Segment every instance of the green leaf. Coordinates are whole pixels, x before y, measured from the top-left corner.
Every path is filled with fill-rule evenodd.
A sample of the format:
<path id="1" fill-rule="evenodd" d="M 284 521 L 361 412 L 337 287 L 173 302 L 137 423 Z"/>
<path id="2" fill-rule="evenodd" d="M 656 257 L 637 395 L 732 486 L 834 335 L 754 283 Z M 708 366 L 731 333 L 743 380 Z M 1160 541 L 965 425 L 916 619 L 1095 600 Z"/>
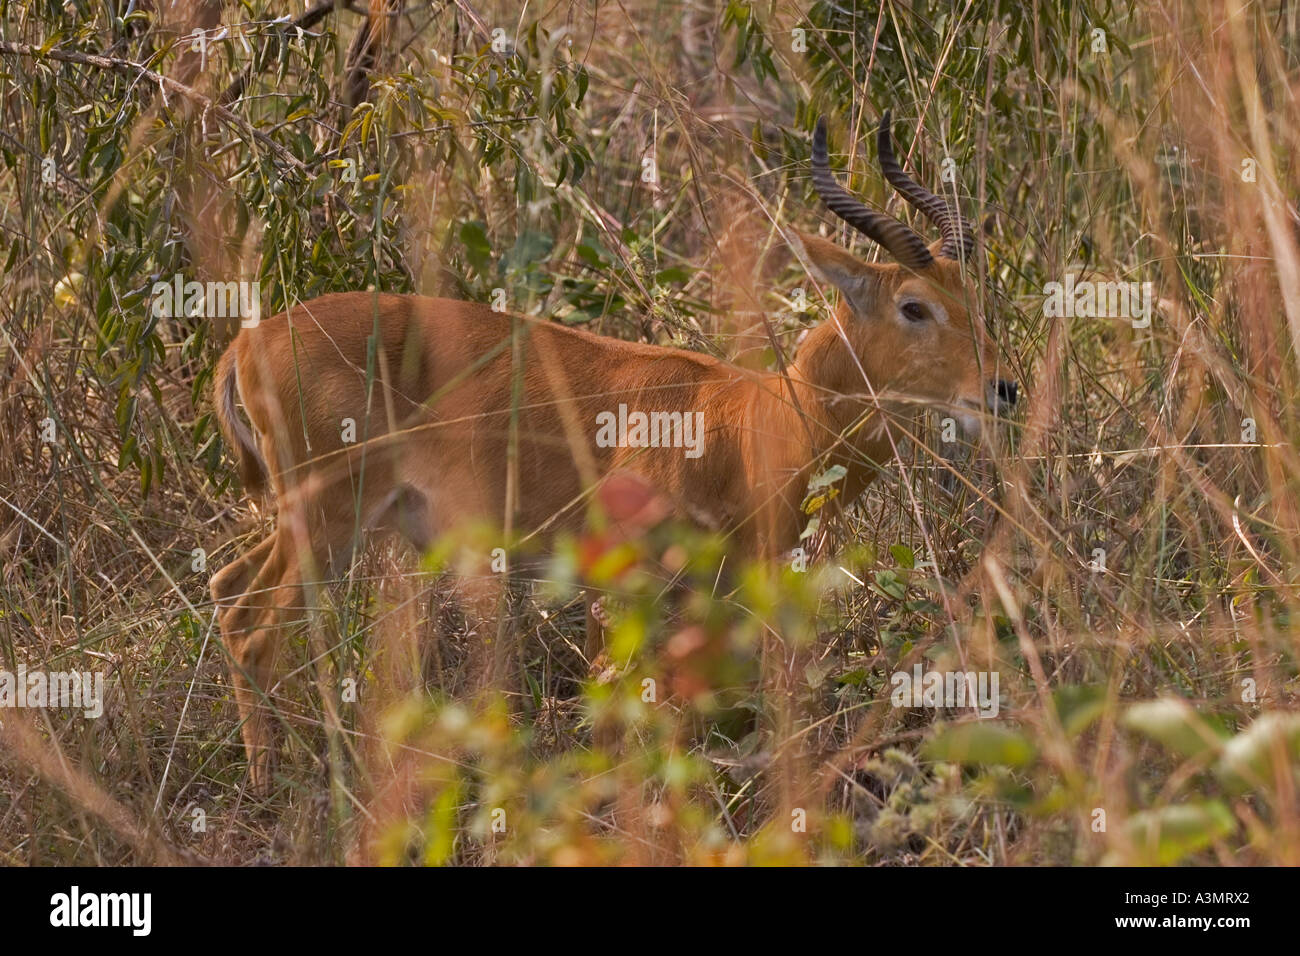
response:
<path id="1" fill-rule="evenodd" d="M 554 238 L 549 234 L 528 230 L 520 234 L 514 245 L 504 258 L 507 271 L 526 271 L 529 266 L 542 261 L 548 257 L 554 245 Z"/>
<path id="2" fill-rule="evenodd" d="M 821 686 L 825 681 L 833 667 L 835 663 L 812 660 L 805 666 L 805 677 L 810 687 L 815 689 Z"/>
<path id="3" fill-rule="evenodd" d="M 915 567 L 915 556 L 913 551 L 908 547 L 900 543 L 889 546 L 890 553 L 894 558 L 896 563 L 901 567 L 911 569 Z"/>
<path id="4" fill-rule="evenodd" d="M 1122 720 L 1123 725 L 1158 742 L 1172 752 L 1184 757 L 1195 757 L 1209 750 L 1218 750 L 1222 742 L 1221 734 L 1209 723 L 1196 714 L 1184 699 L 1167 697 L 1157 700 L 1135 704 L 1129 707 Z"/>
<path id="5" fill-rule="evenodd" d="M 840 465 L 833 465 L 810 479 L 805 497 L 801 505 L 804 514 L 813 515 L 839 494 L 840 489 L 830 487 L 842 479 L 847 473 L 847 469 Z"/>
<path id="6" fill-rule="evenodd" d="M 1068 685 L 1059 688 L 1052 694 L 1058 718 L 1066 735 L 1073 738 L 1081 733 L 1097 719 L 1105 709 L 1106 692 L 1104 687 L 1094 686 Z"/>
<path id="7" fill-rule="evenodd" d="M 867 681 L 870 675 L 868 670 L 864 668 L 857 668 L 838 675 L 834 679 L 838 684 L 856 687 L 862 687 Z"/>
<path id="8" fill-rule="evenodd" d="M 466 254 L 471 266 L 481 274 L 485 274 L 490 266 L 492 249 L 488 240 L 484 224 L 477 221 L 468 221 L 462 224 L 459 233 L 460 238 L 466 249 Z"/>
<path id="9" fill-rule="evenodd" d="M 690 270 L 680 266 L 672 266 L 658 271 L 654 277 L 656 282 L 667 284 L 676 283 L 684 283 L 688 281 L 692 278 L 693 274 Z"/>
<path id="10" fill-rule="evenodd" d="M 846 467 L 841 465 L 834 465 L 810 479 L 807 489 L 809 493 L 828 487 L 844 478 L 847 473 Z"/>
<path id="11" fill-rule="evenodd" d="M 1294 773 L 1296 757 L 1300 755 L 1300 714 L 1269 713 L 1258 718 L 1249 727 L 1226 742 L 1214 771 L 1219 780 L 1232 792 L 1239 793 L 1254 789 L 1268 789 L 1273 787 L 1278 779 L 1279 771 L 1288 770 Z"/>
<path id="12" fill-rule="evenodd" d="M 1165 807 L 1136 814 L 1127 821 L 1125 829 L 1143 865 L 1171 865 L 1229 835 L 1236 830 L 1236 821 L 1228 807 L 1219 800 Z"/>
<path id="13" fill-rule="evenodd" d="M 890 570 L 882 570 L 875 573 L 872 588 L 883 596 L 897 600 L 904 600 L 906 593 L 906 585 L 900 580 L 895 572 Z"/>
<path id="14" fill-rule="evenodd" d="M 461 789 L 459 777 L 443 789 L 430 809 L 426 827 L 426 839 L 424 855 L 424 863 L 429 866 L 440 866 L 450 861 L 454 850 L 457 831 L 457 813 Z"/>
<path id="15" fill-rule="evenodd" d="M 1030 765 L 1035 759 L 1035 748 L 1025 736 L 1003 725 L 981 720 L 980 721 L 942 727 L 923 747 L 923 752 L 929 759 L 966 764 L 1023 767 Z"/>
<path id="16" fill-rule="evenodd" d="M 594 269 L 601 269 L 608 268 L 609 256 L 597 240 L 580 243 L 575 247 L 575 251 L 580 259 L 587 265 Z"/>

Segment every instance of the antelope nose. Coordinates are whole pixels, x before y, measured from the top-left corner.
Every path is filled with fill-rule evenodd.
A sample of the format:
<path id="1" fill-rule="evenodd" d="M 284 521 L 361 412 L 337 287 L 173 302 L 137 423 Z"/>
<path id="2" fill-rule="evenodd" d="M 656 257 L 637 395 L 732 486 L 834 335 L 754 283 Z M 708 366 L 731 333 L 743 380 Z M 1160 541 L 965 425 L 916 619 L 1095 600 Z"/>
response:
<path id="1" fill-rule="evenodd" d="M 1004 380 L 998 380 L 996 383 L 996 393 L 1000 402 L 1003 402 L 1010 406 L 1016 404 L 1017 399 L 1018 387 L 1016 381 Z"/>

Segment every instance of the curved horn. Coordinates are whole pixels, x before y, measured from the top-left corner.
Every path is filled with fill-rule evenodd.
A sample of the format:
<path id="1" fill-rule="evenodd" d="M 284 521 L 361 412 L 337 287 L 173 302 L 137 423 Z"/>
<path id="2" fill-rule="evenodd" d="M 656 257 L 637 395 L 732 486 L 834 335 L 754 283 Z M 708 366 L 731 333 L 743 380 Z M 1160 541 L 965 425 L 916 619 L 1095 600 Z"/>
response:
<path id="1" fill-rule="evenodd" d="M 896 159 L 891 143 L 891 111 L 885 110 L 878 133 L 878 149 L 880 166 L 885 177 L 910 204 L 921 212 L 940 230 L 943 240 L 940 255 L 952 259 L 958 258 L 958 248 L 963 249 L 963 258 L 970 259 L 974 249 L 974 235 L 972 226 L 946 201 L 913 181 L 903 170 Z"/>
<path id="2" fill-rule="evenodd" d="M 883 246 L 901 264 L 916 271 L 928 266 L 934 261 L 923 239 L 905 224 L 887 215 L 874 211 L 848 193 L 834 178 L 829 166 L 825 118 L 819 118 L 814 133 L 812 151 L 812 180 L 819 197 L 832 212 L 859 232 Z"/>

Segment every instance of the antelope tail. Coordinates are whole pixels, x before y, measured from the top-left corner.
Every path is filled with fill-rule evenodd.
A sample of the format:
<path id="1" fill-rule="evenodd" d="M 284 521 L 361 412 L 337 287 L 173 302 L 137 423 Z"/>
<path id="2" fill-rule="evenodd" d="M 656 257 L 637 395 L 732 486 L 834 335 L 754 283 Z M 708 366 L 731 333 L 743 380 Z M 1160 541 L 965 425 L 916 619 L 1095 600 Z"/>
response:
<path id="1" fill-rule="evenodd" d="M 240 415 L 236 406 L 239 390 L 236 362 L 236 349 L 232 347 L 224 353 L 218 363 L 215 379 L 215 401 L 217 420 L 224 439 L 238 461 L 240 477 L 245 490 L 249 495 L 265 491 L 267 480 L 267 471 L 265 463 L 257 447 L 255 435 Z"/>

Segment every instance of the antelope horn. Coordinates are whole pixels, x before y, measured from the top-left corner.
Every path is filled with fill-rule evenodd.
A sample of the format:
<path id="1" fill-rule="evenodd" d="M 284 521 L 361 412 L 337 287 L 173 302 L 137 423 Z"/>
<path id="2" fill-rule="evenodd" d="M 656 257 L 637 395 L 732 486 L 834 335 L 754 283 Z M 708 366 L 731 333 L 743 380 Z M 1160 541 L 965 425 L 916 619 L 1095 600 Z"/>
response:
<path id="1" fill-rule="evenodd" d="M 897 262 L 910 269 L 919 270 L 931 265 L 933 259 L 923 239 L 905 224 L 887 215 L 874 211 L 855 198 L 836 181 L 830 169 L 827 145 L 827 133 L 825 119 L 819 118 L 814 133 L 812 149 L 812 180 L 817 193 L 823 202 L 833 213 L 862 234 L 883 246 Z"/>
<path id="2" fill-rule="evenodd" d="M 973 253 L 974 245 L 973 227 L 948 202 L 913 181 L 903 170 L 896 159 L 891 143 L 891 111 L 885 110 L 878 134 L 878 148 L 880 167 L 885 177 L 910 204 L 921 212 L 940 230 L 943 240 L 940 256 L 957 260 L 959 246 L 963 252 L 963 258 L 969 259 Z"/>

